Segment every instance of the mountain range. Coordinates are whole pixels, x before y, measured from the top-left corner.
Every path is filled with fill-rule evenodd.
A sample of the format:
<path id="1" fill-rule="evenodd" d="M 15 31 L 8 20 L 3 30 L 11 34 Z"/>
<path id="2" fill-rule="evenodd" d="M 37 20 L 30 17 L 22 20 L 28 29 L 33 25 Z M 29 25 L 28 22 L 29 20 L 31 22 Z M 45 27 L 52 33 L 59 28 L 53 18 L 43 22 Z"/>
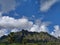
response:
<path id="1" fill-rule="evenodd" d="M 26 30 L 23 30 L 19 32 L 12 32 L 6 36 L 6 35 L 3 36 L 0 38 L 0 44 L 3 45 L 3 42 L 5 45 L 8 45 L 11 44 L 11 45 L 15 45 L 15 44 L 18 45 L 19 44 L 20 45 L 21 44 L 21 45 L 60 45 L 60 39 L 55 37 L 46 32 L 30 32 Z M 17 44 L 17 43 L 19 43 Z"/>

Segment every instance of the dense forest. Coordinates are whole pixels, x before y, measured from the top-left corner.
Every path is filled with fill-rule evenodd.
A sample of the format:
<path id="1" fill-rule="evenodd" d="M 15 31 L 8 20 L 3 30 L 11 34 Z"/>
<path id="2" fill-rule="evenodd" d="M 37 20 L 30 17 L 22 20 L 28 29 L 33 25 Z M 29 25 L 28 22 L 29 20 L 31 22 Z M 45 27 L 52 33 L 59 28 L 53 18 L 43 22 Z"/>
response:
<path id="1" fill-rule="evenodd" d="M 12 32 L 9 34 L 8 35 L 8 36 L 5 35 L 0 38 L 0 45 L 60 45 L 60 39 L 57 38 L 51 35 L 46 32 L 39 32 L 41 33 L 35 32 L 30 32 L 26 30 L 23 30 L 19 32 L 14 32 L 16 33 Z"/>

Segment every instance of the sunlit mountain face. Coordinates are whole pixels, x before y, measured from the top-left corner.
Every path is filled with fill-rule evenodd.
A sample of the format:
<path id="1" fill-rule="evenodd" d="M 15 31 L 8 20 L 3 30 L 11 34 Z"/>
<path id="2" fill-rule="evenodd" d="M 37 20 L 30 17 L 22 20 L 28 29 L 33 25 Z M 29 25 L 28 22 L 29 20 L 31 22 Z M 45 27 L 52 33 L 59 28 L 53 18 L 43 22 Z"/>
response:
<path id="1" fill-rule="evenodd" d="M 19 32 L 12 32 L 9 34 L 7 36 L 5 35 L 0 38 L 0 43 L 3 45 L 3 44 L 8 44 L 9 45 L 9 44 L 12 45 L 13 44 L 14 45 L 14 44 L 18 44 L 19 45 L 19 44 L 22 44 L 23 45 L 24 44 L 25 45 L 25 44 L 28 45 L 31 44 L 31 45 L 35 45 L 35 44 L 37 45 L 40 44 L 40 45 L 45 44 L 47 45 L 47 44 L 56 44 L 57 45 L 57 44 L 60 44 L 59 41 L 60 41 L 60 38 L 57 38 L 47 33 L 47 32 L 40 32 L 38 33 L 38 32 L 29 32 L 30 31 L 24 30 L 24 29 L 22 31 L 19 31 Z M 2 43 L 4 43 L 2 44 Z"/>
<path id="2" fill-rule="evenodd" d="M 6 43 L 6 39 L 7 41 L 10 37 L 9 36 L 11 32 L 18 33 L 18 35 L 16 34 L 18 37 L 14 38 L 14 39 L 18 38 L 19 39 L 22 37 L 19 35 L 23 28 L 24 32 L 23 33 L 24 35 L 25 31 L 28 31 L 27 35 L 28 34 L 30 34 L 25 36 L 29 37 L 29 35 L 31 35 L 29 32 L 31 32 L 35 34 L 32 34 L 38 36 L 36 35 L 39 35 L 42 31 L 44 35 L 46 32 L 48 35 L 49 35 L 47 41 L 51 35 L 53 37 L 50 39 L 55 38 L 53 39 L 58 41 L 55 42 L 59 42 L 60 40 L 59 39 L 55 39 L 56 38 L 60 38 L 60 20 L 59 22 L 60 18 L 60 0 L 0 0 L 0 37 L 4 42 L 4 39 Z M 33 32 L 40 33 L 38 34 L 36 34 Z M 37 41 L 38 43 L 41 42 L 41 41 Z M 33 38 L 35 36 L 32 37 L 30 38 Z M 33 41 L 34 43 L 35 38 Z M 43 38 L 44 37 L 46 36 L 41 37 Z M 26 41 L 28 39 L 27 37 Z M 42 39 L 44 40 L 46 38 Z M 11 36 L 14 37 L 16 36 Z M 23 40 L 25 37 L 22 39 Z M 38 40 L 37 38 L 36 40 Z M 15 43 L 14 41 L 13 43 Z M 43 42 L 45 41 L 42 41 Z"/>

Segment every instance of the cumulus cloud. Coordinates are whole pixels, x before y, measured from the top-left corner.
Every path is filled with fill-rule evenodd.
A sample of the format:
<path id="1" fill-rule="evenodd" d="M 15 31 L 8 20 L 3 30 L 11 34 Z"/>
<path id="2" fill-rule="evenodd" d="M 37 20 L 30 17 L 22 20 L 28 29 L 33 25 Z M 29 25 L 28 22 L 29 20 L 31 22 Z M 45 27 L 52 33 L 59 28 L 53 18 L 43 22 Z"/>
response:
<path id="1" fill-rule="evenodd" d="M 55 36 L 56 37 L 60 37 L 60 29 L 59 25 L 55 25 L 54 27 L 54 31 L 52 31 L 51 35 Z"/>
<path id="2" fill-rule="evenodd" d="M 0 11 L 5 13 L 11 11 L 11 10 L 15 10 L 15 8 L 17 5 L 16 0 L 0 0 L 0 7 L 1 5 Z"/>
<path id="3" fill-rule="evenodd" d="M 46 22 L 42 22 L 41 20 L 39 20 L 34 23 L 33 21 L 29 21 L 29 19 L 24 17 L 20 18 L 21 19 L 16 19 L 12 17 L 6 16 L 2 16 L 0 19 L 0 36 L 6 35 L 10 33 L 10 32 L 14 32 L 21 31 L 23 29 L 34 32 L 48 32 L 48 28 L 46 27 L 50 24 Z"/>
<path id="4" fill-rule="evenodd" d="M 0 36 L 5 35 L 5 33 L 8 34 L 8 30 L 10 32 L 15 32 L 19 31 L 23 29 L 28 30 L 33 26 L 33 22 L 28 20 L 27 18 L 23 18 L 17 19 L 7 16 L 2 16 L 0 19 Z"/>
<path id="5" fill-rule="evenodd" d="M 48 30 L 47 26 L 42 24 L 41 26 L 37 25 L 33 25 L 33 26 L 30 31 L 35 32 L 48 32 Z"/>
<path id="6" fill-rule="evenodd" d="M 12 29 L 16 28 L 20 29 L 24 28 L 23 29 L 29 30 L 29 28 L 31 28 L 33 24 L 33 22 L 29 21 L 27 20 L 29 19 L 23 18 L 19 19 L 15 19 L 11 17 L 7 16 L 3 16 L 0 20 L 0 26 L 1 28 Z"/>
<path id="7" fill-rule="evenodd" d="M 33 32 L 48 32 L 49 34 L 49 30 L 48 27 L 50 23 L 51 22 L 42 22 L 44 21 L 37 19 L 39 20 L 36 20 L 35 24 L 32 20 L 31 22 L 28 18 L 23 17 L 19 19 L 16 19 L 12 17 L 6 16 L 2 16 L 0 19 L 0 37 L 4 35 L 7 35 L 11 32 L 17 32 L 22 30 L 23 29 Z M 59 37 L 60 35 L 60 29 L 59 25 L 55 25 L 54 28 L 54 29 L 50 34 L 56 37 Z"/>
<path id="8" fill-rule="evenodd" d="M 6 16 L 1 16 L 0 19 L 0 37 L 4 35 L 7 35 L 11 32 L 17 32 L 22 30 L 23 29 L 33 32 L 48 32 L 49 34 L 49 30 L 48 27 L 50 23 L 51 22 L 43 22 L 43 21 L 39 19 L 35 21 L 35 24 L 33 21 L 29 21 L 29 19 L 25 17 L 19 18 L 21 19 L 16 19 L 12 17 Z M 50 34 L 56 37 L 60 36 L 60 29 L 59 25 L 55 25 L 54 27 L 54 31 Z M 1 14 L 0 13 L 0 15 L 1 15 Z"/>
<path id="9" fill-rule="evenodd" d="M 0 37 L 7 34 L 6 31 L 6 29 L 0 29 Z"/>
<path id="10" fill-rule="evenodd" d="M 41 3 L 40 7 L 40 11 L 45 12 L 49 10 L 57 1 L 58 3 L 58 0 L 41 0 L 41 2 L 39 3 Z"/>
<path id="11" fill-rule="evenodd" d="M 48 27 L 50 23 L 48 22 L 42 22 L 41 20 L 37 20 L 35 24 L 34 24 L 30 30 L 30 31 L 35 32 L 48 32 L 49 34 L 49 30 Z"/>
<path id="12" fill-rule="evenodd" d="M 44 22 L 43 23 L 40 21 L 39 21 L 34 24 L 32 23 L 34 22 L 27 20 L 29 19 L 22 17 L 24 18 L 16 19 L 8 16 L 4 16 L 0 18 L 0 29 L 4 28 L 5 29 L 15 29 L 13 28 L 22 30 L 23 29 L 28 30 L 32 29 L 33 27 L 36 28 L 35 30 L 37 31 L 37 29 L 40 30 L 38 29 L 39 27 L 42 31 L 42 29 L 45 30 L 45 29 L 42 28 L 44 28 L 48 25 L 45 24 L 49 24 Z M 41 22 L 41 23 L 40 24 L 40 22 Z M 32 31 L 33 30 L 31 30 L 31 31 Z"/>
<path id="13" fill-rule="evenodd" d="M 15 28 L 10 31 L 12 32 L 17 32 L 21 30 Z"/>

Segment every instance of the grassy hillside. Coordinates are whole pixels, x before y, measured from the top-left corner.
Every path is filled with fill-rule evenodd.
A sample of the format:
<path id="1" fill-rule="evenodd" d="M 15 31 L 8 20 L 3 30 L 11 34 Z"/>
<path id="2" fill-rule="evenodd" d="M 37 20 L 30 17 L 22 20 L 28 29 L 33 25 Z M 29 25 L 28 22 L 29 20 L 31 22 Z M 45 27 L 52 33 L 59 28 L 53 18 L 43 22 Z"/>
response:
<path id="1" fill-rule="evenodd" d="M 22 31 L 14 33 L 15 32 L 11 32 L 8 36 L 5 36 L 5 35 L 0 38 L 0 45 L 60 45 L 60 39 L 58 39 L 50 35 L 46 32 L 39 32 L 41 33 L 35 32 L 29 32 L 25 30 L 22 30 Z"/>

